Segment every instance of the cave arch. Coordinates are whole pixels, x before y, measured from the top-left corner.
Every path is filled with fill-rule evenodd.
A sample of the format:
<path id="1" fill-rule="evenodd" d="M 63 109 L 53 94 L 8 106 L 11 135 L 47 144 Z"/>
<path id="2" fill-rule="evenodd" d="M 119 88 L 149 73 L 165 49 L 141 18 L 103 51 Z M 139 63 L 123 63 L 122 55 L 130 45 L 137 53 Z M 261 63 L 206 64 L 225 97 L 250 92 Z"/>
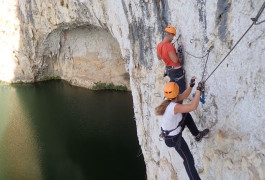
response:
<path id="1" fill-rule="evenodd" d="M 42 44 L 39 52 L 42 54 L 43 60 L 43 67 L 38 74 L 37 79 L 41 80 L 50 76 L 54 77 L 58 77 L 69 82 L 73 85 L 82 87 L 92 88 L 96 82 L 108 83 L 112 83 L 116 85 L 122 85 L 130 89 L 129 84 L 129 75 L 125 67 L 125 62 L 122 57 L 119 44 L 109 31 L 99 27 L 88 25 L 90 26 L 82 26 L 71 28 L 60 28 L 56 29 L 50 33 Z"/>

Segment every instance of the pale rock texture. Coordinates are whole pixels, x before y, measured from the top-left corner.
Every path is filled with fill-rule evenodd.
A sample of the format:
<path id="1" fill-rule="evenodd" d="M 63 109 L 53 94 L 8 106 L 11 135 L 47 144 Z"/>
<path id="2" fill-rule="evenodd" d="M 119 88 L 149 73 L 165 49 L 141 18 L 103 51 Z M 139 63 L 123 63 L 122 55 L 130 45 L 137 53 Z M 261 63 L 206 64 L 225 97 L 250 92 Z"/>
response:
<path id="1" fill-rule="evenodd" d="M 161 118 L 156 116 L 154 110 L 163 100 L 162 88 L 169 78 L 163 78 L 164 64 L 156 58 L 156 44 L 161 41 L 164 27 L 169 23 L 177 28 L 177 36 L 181 34 L 180 41 L 186 50 L 185 57 L 185 67 L 187 82 L 194 74 L 200 81 L 207 57 L 197 59 L 193 55 L 200 57 L 206 54 L 208 49 L 213 45 L 213 49 L 209 54 L 209 58 L 205 72 L 207 77 L 234 45 L 252 23 L 250 18 L 255 17 L 263 3 L 259 0 L 215 0 L 211 1 L 201 0 L 188 1 L 184 0 L 76 0 L 34 0 L 14 1 L 0 0 L 0 52 L 1 56 L 0 65 L 0 80 L 12 82 L 32 82 L 40 80 L 46 77 L 60 77 L 78 86 L 91 87 L 92 82 L 108 80 L 122 84 L 127 84 L 125 69 L 129 72 L 131 90 L 133 98 L 137 133 L 146 165 L 148 179 L 188 179 L 182 160 L 173 148 L 168 148 L 159 138 Z M 265 52 L 265 22 L 253 27 L 224 62 L 206 82 L 206 103 L 200 105 L 192 114 L 198 127 L 202 129 L 207 127 L 211 130 L 209 138 L 197 143 L 187 129 L 183 134 L 194 156 L 195 164 L 202 179 L 216 179 L 265 180 L 265 135 L 264 131 L 265 123 L 264 113 L 265 105 L 265 66 L 264 62 Z M 264 11 L 259 20 L 265 20 Z"/>

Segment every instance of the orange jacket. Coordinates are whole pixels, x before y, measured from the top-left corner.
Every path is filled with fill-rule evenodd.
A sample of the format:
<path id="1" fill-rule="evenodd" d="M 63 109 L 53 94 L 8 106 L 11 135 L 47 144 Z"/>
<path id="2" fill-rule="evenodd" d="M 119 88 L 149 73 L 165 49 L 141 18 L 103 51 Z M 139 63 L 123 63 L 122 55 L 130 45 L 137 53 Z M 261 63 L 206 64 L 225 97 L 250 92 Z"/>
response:
<path id="1" fill-rule="evenodd" d="M 169 42 L 160 42 L 157 46 L 157 53 L 161 58 L 164 62 L 166 66 L 173 66 L 177 67 L 181 65 L 179 60 L 177 63 L 175 63 L 171 60 L 169 56 L 169 52 L 174 51 L 175 51 L 176 54 L 176 50 L 174 46 Z"/>

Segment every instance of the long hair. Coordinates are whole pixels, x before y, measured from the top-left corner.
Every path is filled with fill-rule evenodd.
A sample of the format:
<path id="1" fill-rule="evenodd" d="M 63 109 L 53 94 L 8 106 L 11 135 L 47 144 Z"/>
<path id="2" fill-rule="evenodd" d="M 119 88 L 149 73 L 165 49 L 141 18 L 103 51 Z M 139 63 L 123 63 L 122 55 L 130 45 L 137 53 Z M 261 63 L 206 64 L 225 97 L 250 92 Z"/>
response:
<path id="1" fill-rule="evenodd" d="M 171 100 L 166 100 L 162 102 L 159 106 L 155 108 L 156 114 L 157 115 L 163 115 L 168 105 L 170 104 Z"/>

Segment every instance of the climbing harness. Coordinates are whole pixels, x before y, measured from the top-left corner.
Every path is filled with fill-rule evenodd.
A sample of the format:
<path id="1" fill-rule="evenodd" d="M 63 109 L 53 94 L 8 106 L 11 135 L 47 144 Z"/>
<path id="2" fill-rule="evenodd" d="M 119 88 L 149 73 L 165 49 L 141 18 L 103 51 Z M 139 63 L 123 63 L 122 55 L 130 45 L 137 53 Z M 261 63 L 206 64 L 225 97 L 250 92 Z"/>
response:
<path id="1" fill-rule="evenodd" d="M 255 18 L 251 18 L 251 19 L 253 22 L 245 32 L 236 43 L 227 54 L 222 60 L 210 74 L 206 79 L 205 82 L 207 81 L 218 68 L 225 60 L 234 49 L 239 43 L 243 38 L 249 31 L 253 26 L 254 25 L 260 24 L 264 21 L 262 21 L 258 23 L 257 22 L 259 18 L 265 7 L 265 0 L 264 2 L 260 9 Z"/>
<path id="2" fill-rule="evenodd" d="M 167 76 L 169 76 L 171 81 L 172 81 L 172 80 L 176 82 L 177 84 L 177 82 L 185 77 L 185 72 L 183 68 L 181 67 L 183 66 L 176 66 L 178 67 L 172 66 L 166 66 L 165 68 L 164 77 Z M 173 77 L 169 74 L 172 74 L 172 72 L 170 71 L 175 70 L 174 72 L 178 74 L 178 77 L 176 77 L 173 79 Z"/>
<path id="3" fill-rule="evenodd" d="M 162 126 L 161 128 L 161 132 L 160 137 L 166 138 L 169 134 L 170 133 L 177 129 L 180 125 L 179 123 L 178 126 L 175 128 L 171 130 L 163 130 Z"/>
<path id="4" fill-rule="evenodd" d="M 174 81 L 177 82 L 183 78 L 184 78 L 184 75 L 181 76 L 176 78 L 175 77 Z"/>
<path id="5" fill-rule="evenodd" d="M 167 135 L 169 134 L 169 133 L 175 130 L 183 124 L 186 118 L 187 114 L 186 112 L 185 115 L 179 123 L 177 127 L 171 130 L 163 130 L 162 126 L 161 129 L 161 133 L 159 135 L 159 140 L 162 141 L 161 139 L 169 139 L 173 137 Z M 179 133 L 179 134 L 176 135 L 178 135 L 181 134 L 183 129 L 184 128 L 182 128 Z"/>
<path id="6" fill-rule="evenodd" d="M 169 76 L 169 71 L 173 70 L 177 70 L 180 69 L 184 72 L 182 74 L 181 76 L 174 79 L 175 81 L 176 82 L 183 78 L 185 73 L 184 71 L 185 70 L 181 69 L 183 65 L 184 63 L 184 56 L 182 52 L 182 46 L 180 46 L 177 48 L 178 53 L 180 53 L 179 58 L 180 66 L 166 66 L 165 69 L 163 76 L 163 77 L 168 76 Z M 181 35 L 179 35 L 177 39 L 171 44 L 175 45 L 173 44 L 180 39 Z M 162 47 L 163 49 L 163 46 Z"/>

